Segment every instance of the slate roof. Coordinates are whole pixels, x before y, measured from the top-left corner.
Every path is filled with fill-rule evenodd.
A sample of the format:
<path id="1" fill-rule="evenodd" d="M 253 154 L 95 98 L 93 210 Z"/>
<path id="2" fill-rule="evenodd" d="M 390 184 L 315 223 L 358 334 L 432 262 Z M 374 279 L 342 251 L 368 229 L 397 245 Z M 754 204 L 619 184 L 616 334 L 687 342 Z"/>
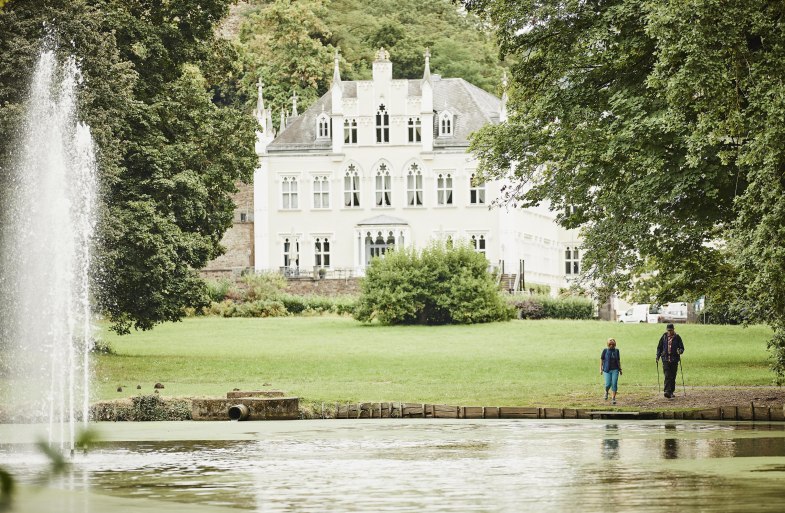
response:
<path id="1" fill-rule="evenodd" d="M 469 135 L 488 123 L 498 123 L 501 102 L 499 98 L 460 78 L 441 79 L 434 75 L 432 82 L 434 90 L 433 99 L 436 121 L 438 113 L 448 110 L 454 115 L 454 135 L 450 137 L 434 137 L 434 147 L 461 146 L 468 146 Z M 329 90 L 303 113 L 289 123 L 286 127 L 268 146 L 268 151 L 307 150 L 330 150 L 332 142 L 328 139 L 317 139 L 316 119 L 323 112 L 330 113 L 332 109 L 332 97 Z M 342 81 L 343 93 L 344 98 L 352 98 L 357 96 L 357 81 Z M 420 96 L 422 79 L 408 79 L 408 96 Z"/>

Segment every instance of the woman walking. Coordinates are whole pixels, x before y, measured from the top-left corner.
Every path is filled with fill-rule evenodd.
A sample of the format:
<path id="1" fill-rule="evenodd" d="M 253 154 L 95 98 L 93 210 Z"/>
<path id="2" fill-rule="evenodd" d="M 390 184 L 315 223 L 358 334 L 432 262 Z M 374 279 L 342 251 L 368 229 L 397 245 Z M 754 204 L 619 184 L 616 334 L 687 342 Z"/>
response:
<path id="1" fill-rule="evenodd" d="M 612 404 L 616 405 L 617 385 L 619 376 L 622 372 L 620 361 L 620 355 L 619 351 L 616 347 L 616 339 L 610 338 L 607 343 L 607 348 L 602 350 L 600 364 L 600 371 L 605 379 L 605 394 L 604 399 L 608 401 L 609 391 L 612 393 Z"/>

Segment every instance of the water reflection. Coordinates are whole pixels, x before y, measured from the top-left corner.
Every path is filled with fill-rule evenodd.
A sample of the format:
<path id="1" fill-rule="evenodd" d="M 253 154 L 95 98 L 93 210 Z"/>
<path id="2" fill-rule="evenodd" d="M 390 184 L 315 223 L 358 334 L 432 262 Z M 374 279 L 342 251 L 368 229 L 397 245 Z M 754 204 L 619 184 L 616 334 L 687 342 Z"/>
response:
<path id="1" fill-rule="evenodd" d="M 74 477 L 57 485 L 67 489 L 88 488 L 100 493 L 129 498 L 143 497 L 188 507 L 195 504 L 265 512 L 366 511 L 458 512 L 473 511 L 565 511 L 570 510 L 605 511 L 609 504 L 624 505 L 623 510 L 662 510 L 712 507 L 712 511 L 733 510 L 734 498 L 745 495 L 745 507 L 757 511 L 777 511 L 785 473 L 785 433 L 780 429 L 755 429 L 745 425 L 698 423 L 556 421 L 395 421 L 312 421 L 288 424 L 292 429 L 272 432 L 266 423 L 247 423 L 248 429 L 255 429 L 256 440 L 182 441 L 104 443 L 86 457 L 76 458 Z M 22 481 L 30 482 L 29 455 L 0 445 L 0 460 L 19 474 Z M 203 435 L 209 423 L 194 423 L 194 436 Z"/>
<path id="2" fill-rule="evenodd" d="M 606 436 L 602 441 L 602 458 L 606 460 L 617 460 L 619 456 L 618 426 L 615 424 L 610 424 L 605 426 Z"/>

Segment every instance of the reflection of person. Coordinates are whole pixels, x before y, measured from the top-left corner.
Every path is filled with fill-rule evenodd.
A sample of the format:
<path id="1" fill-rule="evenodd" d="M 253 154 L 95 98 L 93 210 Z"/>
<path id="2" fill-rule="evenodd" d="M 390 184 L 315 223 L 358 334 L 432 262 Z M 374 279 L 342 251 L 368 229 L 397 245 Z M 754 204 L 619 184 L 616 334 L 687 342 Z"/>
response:
<path id="1" fill-rule="evenodd" d="M 602 459 L 615 460 L 619 458 L 618 426 L 614 424 L 612 425 L 606 425 L 606 436 L 603 440 L 602 451 Z"/>
<path id="2" fill-rule="evenodd" d="M 605 394 L 604 399 L 607 400 L 609 395 L 609 389 L 612 394 L 612 404 L 616 404 L 617 386 L 619 376 L 622 372 L 620 361 L 620 355 L 619 351 L 616 347 L 616 339 L 610 338 L 607 343 L 607 348 L 601 352 L 600 371 L 605 379 Z"/>
<path id="3" fill-rule="evenodd" d="M 675 333 L 673 324 L 668 324 L 667 329 L 660 339 L 657 348 L 656 362 L 662 357 L 664 380 L 664 397 L 669 398 L 674 397 L 675 385 L 676 377 L 680 360 L 680 356 L 684 351 L 683 341 L 679 335 Z"/>
<path id="4" fill-rule="evenodd" d="M 663 459 L 678 459 L 679 455 L 679 443 L 675 433 L 676 427 L 669 424 L 665 426 L 666 434 L 666 438 L 663 439 Z"/>

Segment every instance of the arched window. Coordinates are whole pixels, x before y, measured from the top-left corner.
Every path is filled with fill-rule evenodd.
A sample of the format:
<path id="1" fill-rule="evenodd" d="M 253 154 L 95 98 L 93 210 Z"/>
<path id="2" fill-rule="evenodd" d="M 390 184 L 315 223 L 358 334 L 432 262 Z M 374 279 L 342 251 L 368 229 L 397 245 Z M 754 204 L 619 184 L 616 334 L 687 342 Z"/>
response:
<path id="1" fill-rule="evenodd" d="M 453 115 L 448 111 L 443 111 L 439 116 L 439 136 L 453 136 Z"/>
<path id="2" fill-rule="evenodd" d="M 313 182 L 313 209 L 325 209 L 330 207 L 329 194 L 329 180 L 327 176 L 315 176 Z"/>
<path id="3" fill-rule="evenodd" d="M 283 252 L 284 274 L 289 275 L 293 274 L 299 266 L 299 240 L 292 237 L 288 237 L 284 239 L 283 246 Z"/>
<path id="4" fill-rule="evenodd" d="M 360 207 L 360 178 L 358 173 L 354 164 L 350 164 L 347 168 L 344 177 L 344 206 L 349 208 Z"/>
<path id="5" fill-rule="evenodd" d="M 376 205 L 378 207 L 391 207 L 391 176 L 386 164 L 380 164 L 375 177 L 375 183 Z"/>
<path id="6" fill-rule="evenodd" d="M 486 253 L 486 240 L 484 235 L 472 235 L 470 241 L 473 248 L 476 252 L 484 254 Z"/>
<path id="7" fill-rule="evenodd" d="M 376 143 L 389 143 L 389 115 L 384 104 L 381 104 L 376 114 Z"/>
<path id="8" fill-rule="evenodd" d="M 577 248 L 566 247 L 565 252 L 565 275 L 576 275 L 580 274 L 580 268 L 579 249 Z"/>
<path id="9" fill-rule="evenodd" d="M 315 252 L 315 262 L 316 266 L 323 267 L 330 267 L 330 240 L 326 237 L 319 237 L 315 239 L 314 254 Z"/>
<path id="10" fill-rule="evenodd" d="M 412 143 L 421 142 L 421 121 L 419 117 L 408 118 L 408 142 Z"/>
<path id="11" fill-rule="evenodd" d="M 317 137 L 321 139 L 328 138 L 330 137 L 330 119 L 328 115 L 323 113 L 318 116 L 317 121 Z"/>
<path id="12" fill-rule="evenodd" d="M 407 175 L 407 206 L 423 206 L 423 190 L 422 181 L 423 179 L 421 171 L 419 167 L 416 163 L 412 163 L 409 168 Z"/>
<path id="13" fill-rule="evenodd" d="M 453 205 L 453 180 L 450 173 L 440 173 L 437 177 L 437 205 Z"/>
<path id="14" fill-rule="evenodd" d="M 485 182 L 478 182 L 475 175 L 472 173 L 470 180 L 470 204 L 480 205 L 485 204 Z"/>
<path id="15" fill-rule="evenodd" d="M 282 193 L 282 209 L 298 209 L 298 186 L 296 177 L 283 177 L 281 189 Z"/>
<path id="16" fill-rule="evenodd" d="M 357 144 L 357 123 L 356 119 L 350 118 L 344 120 L 344 144 Z"/>

